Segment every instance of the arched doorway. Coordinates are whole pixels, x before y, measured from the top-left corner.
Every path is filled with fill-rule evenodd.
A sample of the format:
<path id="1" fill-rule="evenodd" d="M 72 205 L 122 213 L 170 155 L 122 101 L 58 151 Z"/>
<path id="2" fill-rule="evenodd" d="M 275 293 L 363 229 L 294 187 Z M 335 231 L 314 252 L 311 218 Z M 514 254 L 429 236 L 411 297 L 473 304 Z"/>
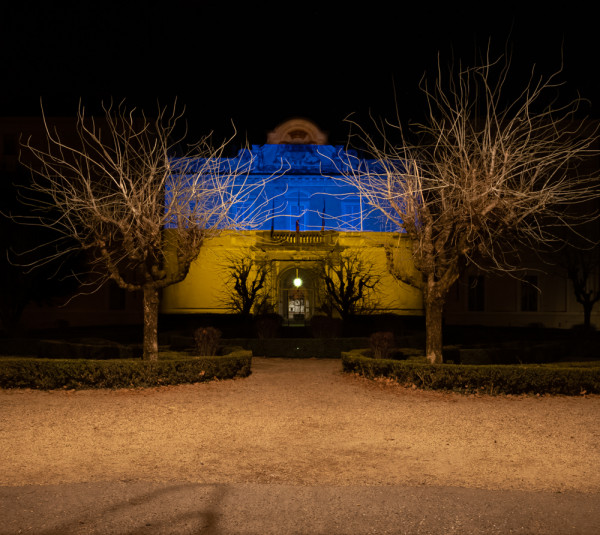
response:
<path id="1" fill-rule="evenodd" d="M 311 270 L 303 267 L 292 266 L 283 270 L 279 276 L 278 292 L 280 297 L 280 313 L 288 325 L 299 324 L 305 324 L 313 315 L 316 302 L 316 296 L 314 279 L 314 275 Z"/>

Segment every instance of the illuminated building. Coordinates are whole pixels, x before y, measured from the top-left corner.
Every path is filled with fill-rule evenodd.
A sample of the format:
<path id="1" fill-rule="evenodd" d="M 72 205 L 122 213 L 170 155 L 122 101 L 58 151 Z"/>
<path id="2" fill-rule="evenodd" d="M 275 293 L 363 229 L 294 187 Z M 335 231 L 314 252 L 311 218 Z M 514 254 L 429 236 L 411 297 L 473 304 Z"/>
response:
<path id="1" fill-rule="evenodd" d="M 376 288 L 377 311 L 408 315 L 422 315 L 422 300 L 420 291 L 395 280 L 387 271 L 386 245 L 400 241 L 403 247 L 409 248 L 408 240 L 381 217 L 367 208 L 354 190 L 335 181 L 345 167 L 350 164 L 369 165 L 368 160 L 361 160 L 341 147 L 326 144 L 326 136 L 311 122 L 301 119 L 294 119 L 281 125 L 268 135 L 267 144 L 242 151 L 228 165 L 235 168 L 248 168 L 248 179 L 257 181 L 275 177 L 267 186 L 264 209 L 270 212 L 263 225 L 256 230 L 241 232 L 229 232 L 207 241 L 185 280 L 163 291 L 161 311 L 167 314 L 228 312 L 223 300 L 224 260 L 238 254 L 251 254 L 259 261 L 269 264 L 271 276 L 268 282 L 271 309 L 280 314 L 289 322 L 309 320 L 321 307 L 320 281 L 314 270 L 324 258 L 357 251 L 375 267 L 382 279 Z M 238 217 L 244 217 L 252 208 L 252 199 L 232 207 Z"/>

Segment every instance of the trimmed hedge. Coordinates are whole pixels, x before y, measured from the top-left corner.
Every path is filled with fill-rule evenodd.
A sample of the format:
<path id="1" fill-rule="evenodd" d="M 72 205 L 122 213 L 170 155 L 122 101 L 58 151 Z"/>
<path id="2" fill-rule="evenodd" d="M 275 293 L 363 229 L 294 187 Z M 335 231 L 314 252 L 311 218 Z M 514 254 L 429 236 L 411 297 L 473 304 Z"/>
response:
<path id="1" fill-rule="evenodd" d="M 246 378 L 251 372 L 252 352 L 240 350 L 225 356 L 213 357 L 168 358 L 155 361 L 148 361 L 125 359 L 107 360 L 17 358 L 0 358 L 0 388 L 30 388 L 47 390 L 60 388 L 71 389 L 148 387 L 201 382 L 217 379 L 229 379 L 237 376 Z"/>
<path id="2" fill-rule="evenodd" d="M 342 352 L 358 348 L 367 348 L 369 344 L 368 338 L 335 338 L 323 339 L 301 338 L 279 338 L 265 339 L 240 338 L 220 340 L 221 342 L 248 349 L 256 356 L 286 358 L 340 358 Z M 193 344 L 192 338 L 184 336 L 172 336 L 169 341 L 173 349 L 184 350 L 191 348 Z"/>
<path id="3" fill-rule="evenodd" d="M 591 368 L 521 365 L 470 365 L 428 364 L 415 362 L 367 358 L 357 351 L 342 353 L 342 361 L 343 371 L 362 375 L 367 378 L 386 377 L 394 380 L 402 385 L 426 389 L 450 390 L 466 393 L 509 394 L 547 394 L 580 395 L 584 393 L 600 393 L 600 367 Z"/>

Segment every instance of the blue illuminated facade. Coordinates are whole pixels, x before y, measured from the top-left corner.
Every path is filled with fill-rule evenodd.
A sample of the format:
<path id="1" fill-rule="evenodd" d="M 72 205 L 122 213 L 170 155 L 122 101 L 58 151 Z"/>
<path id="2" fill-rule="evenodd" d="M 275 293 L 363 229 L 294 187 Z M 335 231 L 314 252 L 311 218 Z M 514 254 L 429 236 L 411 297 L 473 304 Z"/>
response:
<path id="1" fill-rule="evenodd" d="M 357 152 L 326 143 L 326 135 L 311 122 L 303 119 L 295 119 L 283 123 L 268 135 L 267 143 L 240 150 L 236 157 L 222 158 L 216 162 L 207 162 L 201 159 L 182 161 L 187 173 L 202 173 L 210 182 L 211 168 L 221 177 L 235 175 L 239 189 L 230 186 L 227 193 L 230 197 L 229 221 L 241 222 L 241 227 L 257 230 L 293 231 L 392 232 L 399 232 L 383 215 L 364 202 L 356 188 L 348 184 L 343 177 L 353 173 L 359 176 L 369 169 L 370 174 L 377 169 L 377 161 L 357 157 Z M 250 220 L 254 223 L 249 226 L 242 223 Z M 218 191 L 208 186 L 207 191 Z"/>
<path id="2" fill-rule="evenodd" d="M 341 181 L 342 174 L 352 166 L 374 165 L 368 160 L 359 160 L 354 152 L 348 151 L 340 146 L 292 143 L 288 144 L 276 144 L 254 145 L 249 149 L 241 150 L 235 158 L 222 160 L 223 169 L 241 169 L 246 180 L 257 183 L 268 181 L 263 195 L 265 203 L 262 209 L 269 211 L 264 223 L 258 230 L 316 231 L 320 230 L 388 232 L 393 230 L 387 221 L 363 202 L 355 189 Z M 241 217 L 256 204 L 256 199 L 239 200 L 232 208 L 232 215 Z"/>

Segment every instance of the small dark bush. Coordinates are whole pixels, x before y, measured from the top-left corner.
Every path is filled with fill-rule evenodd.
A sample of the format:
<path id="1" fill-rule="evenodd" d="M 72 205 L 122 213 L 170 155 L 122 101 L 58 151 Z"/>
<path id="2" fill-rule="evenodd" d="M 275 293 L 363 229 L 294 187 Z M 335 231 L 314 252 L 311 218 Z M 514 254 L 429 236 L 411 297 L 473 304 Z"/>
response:
<path id="1" fill-rule="evenodd" d="M 219 330 L 212 327 L 202 327 L 195 330 L 194 335 L 196 354 L 200 356 L 212 356 L 217 355 L 221 336 L 221 332 Z"/>
<path id="2" fill-rule="evenodd" d="M 373 358 L 380 359 L 387 359 L 395 343 L 393 332 L 376 332 L 371 335 L 369 339 L 370 347 L 373 352 Z"/>
<path id="3" fill-rule="evenodd" d="M 403 385 L 427 389 L 453 390 L 465 393 L 510 394 L 548 394 L 579 395 L 583 393 L 600 393 L 600 368 L 519 365 L 453 365 L 416 363 L 408 361 L 400 362 L 387 359 L 373 359 L 360 355 L 359 351 L 342 353 L 342 365 L 345 372 L 358 373 L 368 378 L 385 377 L 392 379 Z"/>
<path id="4" fill-rule="evenodd" d="M 255 318 L 255 322 L 258 338 L 276 338 L 283 323 L 283 318 L 279 314 L 273 313 L 259 315 Z"/>
<path id="5" fill-rule="evenodd" d="M 311 333 L 314 338 L 337 338 L 341 336 L 342 330 L 342 322 L 341 318 L 336 318 L 320 315 L 314 315 L 310 321 L 310 327 Z"/>

